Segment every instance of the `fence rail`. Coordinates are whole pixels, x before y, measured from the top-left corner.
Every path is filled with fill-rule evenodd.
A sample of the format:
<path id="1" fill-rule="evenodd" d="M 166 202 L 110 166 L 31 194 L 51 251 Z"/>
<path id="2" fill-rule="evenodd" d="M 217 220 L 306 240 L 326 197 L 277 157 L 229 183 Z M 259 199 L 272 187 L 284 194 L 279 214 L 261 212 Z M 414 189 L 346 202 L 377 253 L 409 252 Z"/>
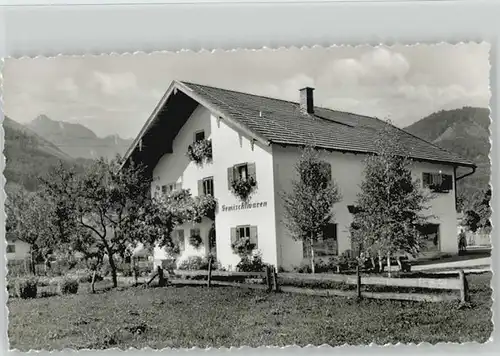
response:
<path id="1" fill-rule="evenodd" d="M 209 265 L 209 270 L 195 271 L 175 270 L 174 275 L 181 277 L 195 276 L 206 277 L 206 280 L 185 280 L 179 279 L 170 281 L 175 284 L 198 284 L 230 286 L 257 289 L 266 289 L 270 291 L 325 296 L 336 296 L 360 298 L 437 302 L 453 300 L 468 301 L 469 297 L 467 282 L 463 270 L 458 271 L 458 278 L 397 278 L 361 276 L 358 271 L 357 275 L 323 274 L 278 273 L 274 267 L 268 265 L 265 272 L 238 272 L 212 271 Z M 333 282 L 356 286 L 356 290 L 347 290 L 310 288 L 314 286 L 301 287 L 286 285 L 288 281 L 299 282 Z M 427 293 L 397 292 L 387 291 L 379 292 L 363 290 L 363 286 L 375 286 L 393 288 L 413 288 L 454 292 L 454 294 L 438 293 Z M 231 281 L 212 280 L 213 277 L 227 277 L 262 278 L 262 283 L 242 283 Z"/>

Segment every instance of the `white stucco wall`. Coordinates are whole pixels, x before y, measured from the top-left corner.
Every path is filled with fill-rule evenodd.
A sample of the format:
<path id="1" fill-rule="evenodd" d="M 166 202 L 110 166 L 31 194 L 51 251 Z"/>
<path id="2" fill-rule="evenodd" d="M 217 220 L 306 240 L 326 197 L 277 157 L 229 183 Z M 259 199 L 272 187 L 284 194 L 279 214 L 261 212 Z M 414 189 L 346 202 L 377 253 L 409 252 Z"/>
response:
<path id="1" fill-rule="evenodd" d="M 337 183 L 343 199 L 335 205 L 335 220 L 337 224 L 338 250 L 339 254 L 351 247 L 348 228 L 353 219 L 347 208 L 348 204 L 353 206 L 363 178 L 364 160 L 365 156 L 338 152 L 329 152 L 323 151 L 320 156 L 332 165 L 332 177 Z M 297 148 L 274 146 L 273 151 L 276 192 L 276 218 L 278 222 L 277 228 L 279 259 L 281 266 L 288 268 L 299 265 L 303 262 L 302 253 L 302 243 L 293 240 L 288 231 L 281 221 L 283 214 L 283 207 L 279 192 L 284 190 L 291 191 L 291 181 L 297 177 L 294 167 L 300 156 L 300 152 Z M 446 194 L 436 194 L 430 203 L 431 211 L 428 212 L 436 217 L 428 221 L 440 224 L 441 252 L 456 253 L 458 249 L 456 231 L 456 221 L 455 198 L 454 191 Z M 448 166 L 416 162 L 413 171 L 415 177 L 421 180 L 422 172 L 439 172 L 453 174 L 453 168 Z"/>
<path id="2" fill-rule="evenodd" d="M 198 180 L 206 177 L 213 176 L 214 186 L 214 195 L 218 202 L 218 210 L 216 214 L 216 243 L 217 259 L 227 268 L 234 268 L 241 259 L 232 252 L 230 229 L 240 225 L 248 225 L 257 226 L 258 236 L 258 248 L 262 253 L 263 260 L 269 263 L 277 264 L 276 254 L 274 204 L 273 169 L 271 148 L 256 143 L 252 146 L 250 138 L 240 135 L 223 120 L 219 120 L 203 107 L 199 106 L 184 125 L 173 142 L 173 153 L 164 155 L 153 170 L 154 181 L 152 185 L 152 192 L 156 192 L 156 187 L 172 183 L 181 183 L 183 189 L 190 189 L 193 196 L 198 194 Z M 240 163 L 255 163 L 257 183 L 257 189 L 248 203 L 265 202 L 266 206 L 250 209 L 227 211 L 222 211 L 222 207 L 241 204 L 237 197 L 232 194 L 228 188 L 227 168 Z M 206 138 L 212 139 L 212 150 L 213 162 L 199 167 L 189 160 L 186 154 L 188 146 L 193 142 L 193 134 L 199 130 L 204 130 Z M 190 228 L 198 227 L 204 240 L 204 247 L 208 247 L 208 236 L 212 222 L 208 219 L 204 219 L 201 224 L 186 223 L 176 228 L 183 229 L 186 242 L 186 251 L 191 249 L 194 256 L 200 252 L 193 250 L 188 241 Z M 168 257 L 164 250 L 157 247 L 154 251 L 154 259 L 158 261 Z"/>
<path id="3" fill-rule="evenodd" d="M 153 171 L 152 194 L 163 185 L 174 183 L 180 183 L 183 190 L 188 188 L 193 196 L 198 196 L 198 180 L 214 175 L 214 166 L 211 164 L 205 164 L 201 167 L 190 161 L 186 154 L 189 145 L 193 143 L 195 131 L 204 130 L 206 139 L 212 138 L 211 131 L 212 129 L 210 112 L 202 106 L 199 106 L 183 126 L 175 138 L 172 145 L 173 153 L 165 154 L 158 162 Z M 190 228 L 199 228 L 203 243 L 200 249 L 205 253 L 208 252 L 208 234 L 212 222 L 208 219 L 203 219 L 202 224 L 187 223 L 175 228 L 178 229 L 183 229 L 185 238 L 186 250 L 191 251 L 192 247 L 189 243 Z M 154 261 L 165 259 L 168 257 L 164 250 L 155 246 L 154 253 Z M 199 254 L 199 251 L 192 250 L 193 254 Z"/>
<path id="4" fill-rule="evenodd" d="M 217 121 L 216 117 L 212 117 L 213 152 L 214 164 L 214 188 L 219 207 L 216 217 L 216 226 L 217 256 L 223 265 L 234 268 L 241 258 L 232 253 L 230 231 L 231 227 L 242 225 L 253 225 L 258 227 L 258 248 L 262 253 L 262 257 L 265 262 L 273 264 L 277 263 L 275 234 L 276 230 L 274 199 L 273 168 L 273 160 L 271 147 L 255 142 L 252 147 L 251 138 L 240 135 L 223 120 Z M 259 202 L 266 203 L 266 205 L 250 209 L 223 211 L 223 206 L 229 206 L 241 204 L 238 198 L 234 196 L 228 188 L 227 168 L 244 162 L 255 163 L 256 170 L 257 189 L 250 199 L 249 204 Z"/>

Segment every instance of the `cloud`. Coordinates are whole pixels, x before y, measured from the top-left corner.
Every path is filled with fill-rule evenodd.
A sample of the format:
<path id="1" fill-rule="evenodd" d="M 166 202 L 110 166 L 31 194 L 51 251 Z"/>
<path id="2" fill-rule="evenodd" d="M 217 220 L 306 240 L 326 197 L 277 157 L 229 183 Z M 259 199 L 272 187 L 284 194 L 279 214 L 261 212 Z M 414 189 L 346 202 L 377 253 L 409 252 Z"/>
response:
<path id="1" fill-rule="evenodd" d="M 57 120 L 81 121 L 100 135 L 118 134 L 129 137 L 134 136 L 147 119 L 173 79 L 183 80 L 295 101 L 299 100 L 299 88 L 306 86 L 314 86 L 315 104 L 340 110 L 381 117 L 390 116 L 397 125 L 404 126 L 435 111 L 468 105 L 487 106 L 489 102 L 489 45 L 472 43 L 456 45 L 380 46 L 375 48 L 370 46 L 256 51 L 222 51 L 199 53 L 192 52 L 145 54 L 123 56 L 67 57 L 6 60 L 3 70 L 4 83 L 4 107 L 7 115 L 21 122 L 28 122 L 42 112 Z"/>
<path id="2" fill-rule="evenodd" d="M 134 73 L 129 72 L 119 73 L 105 73 L 98 71 L 94 71 L 94 78 L 99 85 L 103 93 L 109 95 L 117 95 L 122 92 L 137 88 L 137 79 Z"/>

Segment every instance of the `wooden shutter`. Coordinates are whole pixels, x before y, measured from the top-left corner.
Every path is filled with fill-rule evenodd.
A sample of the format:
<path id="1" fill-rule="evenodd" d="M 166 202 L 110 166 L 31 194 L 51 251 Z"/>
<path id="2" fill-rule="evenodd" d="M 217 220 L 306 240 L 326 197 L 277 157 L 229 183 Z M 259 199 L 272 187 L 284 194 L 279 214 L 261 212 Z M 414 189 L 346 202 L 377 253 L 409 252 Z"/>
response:
<path id="1" fill-rule="evenodd" d="M 175 183 L 174 187 L 176 188 L 174 188 L 176 191 L 181 190 L 182 190 L 182 183 Z"/>
<path id="2" fill-rule="evenodd" d="M 258 241 L 257 226 L 250 226 L 250 243 L 255 244 L 255 247 L 257 250 L 258 246 Z"/>
<path id="3" fill-rule="evenodd" d="M 233 179 L 234 181 L 234 166 L 227 168 L 228 184 L 228 189 L 231 190 Z"/>
<path id="4" fill-rule="evenodd" d="M 248 177 L 253 177 L 256 183 L 257 182 L 256 173 L 256 167 L 255 163 L 247 163 L 247 171 Z"/>
<path id="5" fill-rule="evenodd" d="M 203 182 L 205 181 L 201 180 L 198 180 L 198 196 L 200 196 L 204 195 Z"/>
<path id="6" fill-rule="evenodd" d="M 236 242 L 237 238 L 237 229 L 234 227 L 232 227 L 230 231 L 231 237 L 231 244 L 234 244 Z"/>

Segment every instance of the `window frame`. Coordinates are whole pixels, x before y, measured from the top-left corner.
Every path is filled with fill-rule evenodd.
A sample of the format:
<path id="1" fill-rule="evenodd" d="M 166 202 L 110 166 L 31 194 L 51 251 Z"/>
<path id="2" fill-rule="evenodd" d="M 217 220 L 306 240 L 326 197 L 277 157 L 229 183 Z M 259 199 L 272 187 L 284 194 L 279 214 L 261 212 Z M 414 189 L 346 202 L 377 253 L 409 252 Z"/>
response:
<path id="1" fill-rule="evenodd" d="M 453 176 L 452 174 L 443 173 L 435 172 L 430 172 L 422 172 L 422 187 L 425 189 L 429 189 L 434 192 L 439 193 L 448 193 L 454 189 Z M 449 179 L 449 187 L 444 188 L 444 182 Z M 434 179 L 435 180 L 441 181 L 437 183 L 433 183 Z M 437 176 L 440 179 L 436 179 Z"/>
<path id="2" fill-rule="evenodd" d="M 194 132 L 193 137 L 193 142 L 195 143 L 201 141 L 202 141 L 206 138 L 205 135 L 205 131 L 203 130 L 198 130 Z M 196 137 L 200 134 L 204 135 L 203 136 L 203 138 L 199 139 Z"/>
<path id="3" fill-rule="evenodd" d="M 249 177 L 248 170 L 248 163 L 242 163 L 233 166 L 233 175 L 235 180 L 239 179 L 240 180 L 244 180 L 244 181 L 248 180 L 248 175 Z M 240 169 L 243 169 L 245 173 L 245 177 L 243 178 L 241 174 Z"/>
<path id="4" fill-rule="evenodd" d="M 202 179 L 203 191 L 203 195 L 211 195 L 213 198 L 214 194 L 214 180 L 213 176 L 209 176 L 211 177 L 206 177 Z M 211 191 L 212 192 L 208 192 L 209 189 L 207 189 L 207 184 L 208 184 Z"/>
<path id="5" fill-rule="evenodd" d="M 16 253 L 16 245 L 11 243 L 8 243 L 6 249 L 6 253 Z M 9 252 L 9 247 L 12 250 L 10 251 Z"/>

